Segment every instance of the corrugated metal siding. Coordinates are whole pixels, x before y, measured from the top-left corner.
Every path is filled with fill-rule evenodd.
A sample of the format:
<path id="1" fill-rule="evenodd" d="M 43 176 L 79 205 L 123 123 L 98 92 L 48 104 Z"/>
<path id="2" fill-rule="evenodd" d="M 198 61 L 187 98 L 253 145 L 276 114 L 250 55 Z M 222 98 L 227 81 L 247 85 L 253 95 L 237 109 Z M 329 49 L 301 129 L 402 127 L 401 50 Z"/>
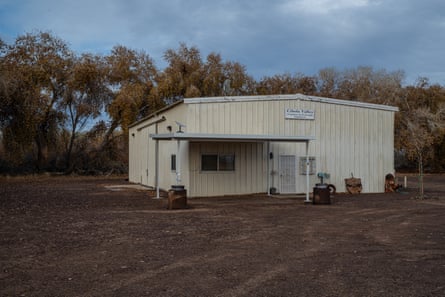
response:
<path id="1" fill-rule="evenodd" d="M 148 135 L 155 132 L 155 125 L 146 127 L 138 131 L 137 128 L 140 126 L 132 127 L 129 131 L 130 135 L 129 150 L 129 182 L 139 183 L 145 185 L 152 185 L 154 184 L 155 156 L 155 150 L 154 141 Z"/>
<path id="2" fill-rule="evenodd" d="M 155 142 L 147 136 L 155 132 L 155 126 L 141 127 L 164 116 L 166 120 L 158 125 L 158 133 L 168 133 L 167 127 L 171 126 L 174 133 L 178 128 L 175 120 L 188 125 L 184 130 L 191 133 L 242 134 L 259 134 L 297 136 L 315 136 L 316 140 L 309 143 L 309 155 L 316 157 L 316 172 L 327 172 L 332 176 L 327 182 L 335 184 L 338 191 L 345 191 L 344 180 L 352 175 L 362 178 L 364 192 L 383 192 L 384 175 L 394 170 L 393 150 L 394 136 L 394 110 L 377 109 L 358 106 L 306 100 L 255 100 L 223 102 L 200 102 L 178 105 L 130 128 L 130 136 L 129 181 L 153 186 L 155 182 Z M 193 143 L 181 142 L 181 180 L 188 190 L 190 196 L 208 196 L 234 194 L 243 194 L 267 191 L 267 162 L 269 162 L 272 184 L 278 190 L 280 185 L 279 169 L 279 155 L 295 155 L 298 167 L 300 157 L 305 157 L 305 143 L 271 143 L 270 148 L 275 157 L 269 161 L 266 144 L 260 143 Z M 236 153 L 236 172 L 200 172 L 201 153 Z M 176 174 L 170 170 L 170 156 L 177 153 L 177 141 L 161 141 L 159 148 L 160 187 L 167 189 L 175 182 Z M 287 120 L 284 115 L 286 108 L 315 110 L 315 120 Z M 297 192 L 305 192 L 306 178 L 297 169 Z M 310 176 L 311 187 L 319 181 L 315 174 Z"/>
<path id="3" fill-rule="evenodd" d="M 181 104 L 173 108 L 167 110 L 161 114 L 153 117 L 137 124 L 129 129 L 129 181 L 149 186 L 155 186 L 155 141 L 148 136 L 156 132 L 156 125 L 146 126 L 149 124 L 161 119 L 164 115 L 165 121 L 158 123 L 158 133 L 166 133 L 170 132 L 167 128 L 169 125 L 173 131 L 178 131 L 178 126 L 175 121 L 186 124 L 187 112 L 187 105 Z M 160 178 L 159 176 L 160 187 L 164 189 L 169 189 L 171 184 L 175 183 L 175 173 L 170 170 L 170 156 L 177 153 L 177 142 L 161 142 L 159 144 L 159 158 Z M 184 183 L 188 182 L 188 162 L 185 156 L 188 152 L 187 144 L 181 145 L 182 163 L 182 179 Z"/>
<path id="4" fill-rule="evenodd" d="M 148 136 L 152 127 L 148 127 L 140 131 L 137 131 L 137 127 L 129 128 L 129 181 L 136 183 L 145 184 L 145 185 L 149 184 L 148 180 L 149 172 L 149 158 L 149 154 L 152 153 L 148 148 L 148 144 L 150 140 Z"/>
<path id="5" fill-rule="evenodd" d="M 199 103 L 189 104 L 188 131 L 199 133 L 258 134 L 294 135 L 299 136 L 316 136 L 316 141 L 310 142 L 309 155 L 316 156 L 317 172 L 328 172 L 331 176 L 329 182 L 337 186 L 338 191 L 345 191 L 344 179 L 350 177 L 352 172 L 357 177 L 362 178 L 364 192 L 383 192 L 383 183 L 385 174 L 394 170 L 393 157 L 393 146 L 394 112 L 390 111 L 360 107 L 299 100 L 272 100 L 270 101 L 254 101 Z M 272 170 L 278 173 L 278 155 L 296 154 L 297 159 L 305 155 L 305 145 L 300 143 L 295 144 L 287 143 L 272 143 L 271 149 L 276 157 L 272 162 Z M 306 109 L 315 110 L 315 120 L 289 120 L 284 118 L 285 108 Z M 305 175 L 297 175 L 297 191 L 304 192 L 305 188 Z M 210 177 L 206 180 L 202 179 L 211 188 L 217 188 L 211 184 L 215 180 Z M 279 189 L 279 176 L 275 175 L 273 185 Z M 311 176 L 311 185 L 315 184 L 319 179 L 315 176 Z"/>
<path id="6" fill-rule="evenodd" d="M 266 157 L 265 145 L 262 143 L 190 143 L 190 166 L 190 179 L 189 196 L 208 196 L 238 194 L 258 193 L 267 191 Z M 201 154 L 235 154 L 235 171 L 217 172 L 205 172 L 201 171 Z"/>

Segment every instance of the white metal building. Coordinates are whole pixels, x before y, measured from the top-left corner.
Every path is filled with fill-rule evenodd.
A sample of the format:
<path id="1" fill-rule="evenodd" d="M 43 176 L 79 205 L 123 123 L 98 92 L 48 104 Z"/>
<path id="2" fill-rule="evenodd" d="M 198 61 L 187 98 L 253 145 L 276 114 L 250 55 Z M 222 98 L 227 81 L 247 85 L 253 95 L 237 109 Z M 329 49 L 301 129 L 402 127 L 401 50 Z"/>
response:
<path id="1" fill-rule="evenodd" d="M 344 179 L 353 175 L 362 179 L 363 192 L 383 192 L 385 174 L 394 172 L 394 118 L 397 107 L 295 94 L 291 95 L 194 98 L 184 100 L 163 109 L 132 125 L 129 130 L 129 181 L 167 190 L 173 185 L 184 185 L 190 197 L 261 193 L 268 193 L 272 190 L 281 193 L 308 193 L 318 181 L 317 172 L 327 172 L 331 177 L 326 182 L 336 185 L 338 192 L 346 192 Z"/>

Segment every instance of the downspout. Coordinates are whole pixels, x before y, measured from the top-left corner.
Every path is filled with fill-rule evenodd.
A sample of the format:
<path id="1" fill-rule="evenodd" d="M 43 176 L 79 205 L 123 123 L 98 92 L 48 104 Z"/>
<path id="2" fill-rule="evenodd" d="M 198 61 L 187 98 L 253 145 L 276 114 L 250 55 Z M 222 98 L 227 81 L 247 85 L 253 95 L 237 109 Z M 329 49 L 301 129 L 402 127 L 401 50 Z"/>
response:
<path id="1" fill-rule="evenodd" d="M 310 169 L 309 154 L 308 156 L 309 148 L 309 142 L 307 139 L 306 144 L 306 198 L 305 202 L 308 203 L 310 202 L 309 195 L 310 180 L 309 177 Z"/>
<path id="2" fill-rule="evenodd" d="M 159 140 L 156 140 L 155 145 L 155 179 L 156 195 L 155 199 L 160 199 L 159 179 Z M 157 135 L 158 131 L 158 126 L 156 123 L 156 128 L 155 130 Z"/>
<path id="3" fill-rule="evenodd" d="M 180 140 L 177 140 L 177 147 L 176 164 L 176 185 L 181 185 L 181 170 L 180 166 L 181 162 L 180 153 Z"/>
<path id="4" fill-rule="evenodd" d="M 271 175 L 270 168 L 270 143 L 268 140 L 266 148 L 267 146 L 266 152 L 267 150 L 266 159 L 266 163 L 267 181 L 267 195 L 270 196 L 271 194 L 270 190 L 271 184 L 270 179 Z"/>

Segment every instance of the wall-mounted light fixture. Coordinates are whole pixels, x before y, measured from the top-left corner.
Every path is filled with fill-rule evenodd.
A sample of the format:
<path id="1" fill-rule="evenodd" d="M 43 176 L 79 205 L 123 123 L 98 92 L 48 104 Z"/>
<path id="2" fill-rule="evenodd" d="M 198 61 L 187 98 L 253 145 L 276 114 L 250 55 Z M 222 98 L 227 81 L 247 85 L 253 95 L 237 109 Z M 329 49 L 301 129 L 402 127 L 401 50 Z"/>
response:
<path id="1" fill-rule="evenodd" d="M 172 126 L 167 126 L 167 129 L 170 133 L 172 130 Z"/>
<path id="2" fill-rule="evenodd" d="M 273 152 L 270 152 L 269 154 L 269 158 L 272 159 L 273 159 Z"/>
<path id="3" fill-rule="evenodd" d="M 178 129 L 177 133 L 182 133 L 185 131 L 181 131 L 183 130 L 181 129 L 186 127 L 186 125 L 180 122 L 176 121 L 175 122 L 178 126 L 179 131 Z"/>

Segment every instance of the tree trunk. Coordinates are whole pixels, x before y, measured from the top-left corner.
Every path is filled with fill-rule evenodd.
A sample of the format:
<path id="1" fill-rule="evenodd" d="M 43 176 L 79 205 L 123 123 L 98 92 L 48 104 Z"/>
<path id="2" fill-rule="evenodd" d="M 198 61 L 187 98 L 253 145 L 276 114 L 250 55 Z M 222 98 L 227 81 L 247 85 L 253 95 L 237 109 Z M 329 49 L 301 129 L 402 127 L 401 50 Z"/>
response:
<path id="1" fill-rule="evenodd" d="M 48 147 L 44 136 L 41 131 L 38 131 L 36 138 L 35 136 L 35 141 L 37 148 L 37 158 L 36 163 L 37 171 L 39 171 L 43 170 L 46 165 L 47 156 L 48 152 Z"/>
<path id="2" fill-rule="evenodd" d="M 71 118 L 71 122 L 72 126 L 70 139 L 67 151 L 66 150 L 66 155 L 65 159 L 66 163 L 66 173 L 71 173 L 74 168 L 70 168 L 72 167 L 71 162 L 72 156 L 72 152 L 76 136 L 77 124 L 78 126 L 79 121 L 79 117 L 72 112 L 72 107 L 70 104 L 69 109 Z"/>
<path id="3" fill-rule="evenodd" d="M 423 161 L 422 154 L 419 154 L 418 158 L 419 160 L 419 197 L 420 199 L 424 199 L 424 189 L 423 172 Z"/>
<path id="4" fill-rule="evenodd" d="M 70 140 L 66 154 L 66 160 L 65 158 L 66 164 L 66 173 L 70 173 L 73 169 L 71 165 L 72 153 L 73 148 L 75 139 L 75 128 L 73 128 L 71 132 L 71 135 Z"/>
<path id="5" fill-rule="evenodd" d="M 113 133 L 115 130 L 119 125 L 119 121 L 115 120 L 113 120 L 109 128 L 105 134 L 104 138 L 101 144 L 101 150 L 108 148 L 109 144 L 109 143 L 111 140 Z"/>

